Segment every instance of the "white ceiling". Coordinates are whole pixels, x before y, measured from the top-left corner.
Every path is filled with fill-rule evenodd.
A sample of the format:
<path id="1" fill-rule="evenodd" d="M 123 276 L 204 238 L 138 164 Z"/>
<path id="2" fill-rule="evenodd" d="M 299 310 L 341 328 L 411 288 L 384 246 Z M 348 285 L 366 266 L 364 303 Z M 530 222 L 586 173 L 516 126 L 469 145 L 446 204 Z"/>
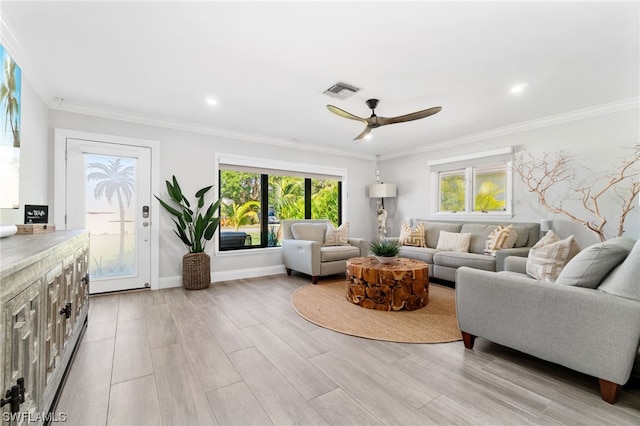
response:
<path id="1" fill-rule="evenodd" d="M 376 155 L 387 157 L 463 141 L 470 136 L 521 123 L 612 103 L 637 102 L 639 91 L 639 32 L 640 10 L 638 1 L 616 2 L 267 2 L 21 2 L 3 1 L 0 6 L 5 31 L 13 38 L 24 73 L 51 108 L 92 113 L 144 122 L 161 122 L 172 126 L 290 146 L 296 145 L 343 152 L 367 158 Z M 374 129 L 370 141 L 351 141 L 364 128 L 363 124 L 331 114 L 324 105 L 332 104 L 360 116 L 370 116 L 365 99 L 380 98 L 377 115 L 396 116 L 439 105 L 444 109 L 430 118 Z M 321 94 L 338 80 L 362 88 L 355 96 L 343 101 Z M 529 83 L 525 91 L 517 96 L 508 93 L 511 85 L 522 82 Z M 219 101 L 213 108 L 205 103 L 208 96 Z"/>

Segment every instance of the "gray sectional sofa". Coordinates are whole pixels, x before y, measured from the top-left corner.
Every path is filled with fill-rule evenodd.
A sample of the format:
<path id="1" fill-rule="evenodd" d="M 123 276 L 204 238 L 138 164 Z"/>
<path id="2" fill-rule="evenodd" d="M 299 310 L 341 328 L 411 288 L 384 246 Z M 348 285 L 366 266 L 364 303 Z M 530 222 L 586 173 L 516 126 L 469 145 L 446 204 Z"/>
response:
<path id="1" fill-rule="evenodd" d="M 540 239 L 540 223 L 490 222 L 481 222 L 477 223 L 458 221 L 436 221 L 419 219 L 415 221 L 415 225 L 422 223 L 425 229 L 425 239 L 427 247 L 400 246 L 399 256 L 421 260 L 429 264 L 429 276 L 449 281 L 455 281 L 456 270 L 460 267 L 465 266 L 488 271 L 499 271 L 504 269 L 504 259 L 508 256 L 527 256 L 530 248 Z M 501 224 L 507 226 L 511 224 L 516 231 L 518 236 L 514 248 L 499 250 L 494 257 L 484 253 L 485 243 L 489 234 Z M 436 250 L 440 230 L 449 232 L 468 233 L 472 234 L 468 253 Z M 389 238 L 395 240 L 399 238 Z"/>
<path id="2" fill-rule="evenodd" d="M 507 257 L 505 272 L 492 272 L 464 267 L 458 269 L 456 279 L 456 301 L 459 326 L 462 331 L 465 347 L 472 350 L 475 337 L 479 336 L 491 341 L 598 378 L 602 399 L 610 403 L 616 403 L 621 387 L 629 380 L 637 355 L 640 342 L 640 281 L 637 276 L 640 269 L 640 243 L 623 236 L 586 248 L 568 262 L 554 283 L 535 280 L 525 274 L 527 258 Z"/>

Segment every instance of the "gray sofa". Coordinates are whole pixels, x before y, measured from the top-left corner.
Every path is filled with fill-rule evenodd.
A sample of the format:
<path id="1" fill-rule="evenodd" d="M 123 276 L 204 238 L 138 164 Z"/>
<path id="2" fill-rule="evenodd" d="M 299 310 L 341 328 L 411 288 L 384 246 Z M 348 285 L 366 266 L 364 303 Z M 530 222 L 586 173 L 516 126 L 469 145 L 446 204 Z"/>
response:
<path id="1" fill-rule="evenodd" d="M 499 271 L 504 269 L 504 259 L 508 256 L 527 256 L 530 248 L 540 239 L 540 223 L 483 222 L 477 223 L 458 221 L 434 221 L 417 219 L 415 225 L 422 223 L 425 229 L 425 239 L 427 247 L 400 246 L 399 256 L 421 260 L 429 264 L 429 276 L 449 281 L 455 281 L 456 270 L 460 267 L 465 266 L 488 271 Z M 514 248 L 499 250 L 495 256 L 484 254 L 485 243 L 489 234 L 501 224 L 506 226 L 512 224 L 518 235 Z M 440 230 L 449 232 L 472 233 L 469 252 L 465 253 L 436 250 Z"/>
<path id="2" fill-rule="evenodd" d="M 330 222 L 324 219 L 308 220 L 282 220 L 281 224 L 283 235 L 283 239 L 281 243 L 284 265 L 289 276 L 293 270 L 312 276 L 312 284 L 317 284 L 320 277 L 346 272 L 346 259 L 368 255 L 368 241 L 360 238 L 348 238 L 349 245 L 342 245 L 328 246 L 324 245 L 324 233 L 314 232 L 314 228 L 321 227 L 324 231 Z M 301 236 L 307 235 L 306 239 L 295 239 L 291 228 L 295 224 L 304 225 L 311 232 L 300 232 Z"/>
<path id="3" fill-rule="evenodd" d="M 504 272 L 490 272 L 464 267 L 458 270 L 456 278 L 456 299 L 458 320 L 466 349 L 472 349 L 475 337 L 479 336 L 508 347 L 598 378 L 602 398 L 612 404 L 616 402 L 621 388 L 630 378 L 640 341 L 640 282 L 637 275 L 640 270 L 640 243 L 624 236 L 588 247 L 568 262 L 554 283 L 534 280 L 525 273 L 527 258 L 507 257 Z"/>

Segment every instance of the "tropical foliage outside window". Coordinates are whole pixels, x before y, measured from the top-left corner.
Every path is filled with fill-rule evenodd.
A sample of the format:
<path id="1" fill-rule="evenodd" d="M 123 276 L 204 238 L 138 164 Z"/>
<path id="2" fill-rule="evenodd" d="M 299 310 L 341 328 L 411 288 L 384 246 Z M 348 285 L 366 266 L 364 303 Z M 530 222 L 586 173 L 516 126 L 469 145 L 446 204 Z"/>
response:
<path id="1" fill-rule="evenodd" d="M 220 234 L 220 250 L 244 249 L 255 247 L 270 247 L 279 246 L 281 240 L 280 221 L 284 219 L 314 219 L 321 218 L 330 220 L 338 227 L 340 223 L 340 184 L 338 180 L 308 178 L 275 174 L 271 175 L 229 170 L 220 170 L 221 221 Z"/>
<path id="2" fill-rule="evenodd" d="M 480 212 L 485 213 L 506 211 L 507 201 L 507 163 L 500 163 L 447 171 L 438 172 L 438 212 Z M 471 198 L 467 201 L 469 194 Z"/>

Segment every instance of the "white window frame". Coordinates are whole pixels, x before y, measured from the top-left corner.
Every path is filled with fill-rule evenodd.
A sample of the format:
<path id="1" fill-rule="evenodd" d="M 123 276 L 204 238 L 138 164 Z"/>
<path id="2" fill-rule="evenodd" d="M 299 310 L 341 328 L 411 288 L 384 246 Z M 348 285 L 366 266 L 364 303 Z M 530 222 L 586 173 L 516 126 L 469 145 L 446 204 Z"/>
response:
<path id="1" fill-rule="evenodd" d="M 513 151 L 512 147 L 494 150 L 429 161 L 426 165 L 430 168 L 431 191 L 431 215 L 443 219 L 458 219 L 463 218 L 485 220 L 500 220 L 513 218 Z M 473 197 L 474 191 L 473 169 L 488 165 L 495 164 L 504 161 L 506 168 L 506 202 L 504 211 L 492 211 L 488 212 L 472 211 L 474 203 Z M 443 172 L 461 170 L 465 169 L 465 210 L 458 212 L 439 212 L 440 198 L 440 183 L 439 174 Z"/>

